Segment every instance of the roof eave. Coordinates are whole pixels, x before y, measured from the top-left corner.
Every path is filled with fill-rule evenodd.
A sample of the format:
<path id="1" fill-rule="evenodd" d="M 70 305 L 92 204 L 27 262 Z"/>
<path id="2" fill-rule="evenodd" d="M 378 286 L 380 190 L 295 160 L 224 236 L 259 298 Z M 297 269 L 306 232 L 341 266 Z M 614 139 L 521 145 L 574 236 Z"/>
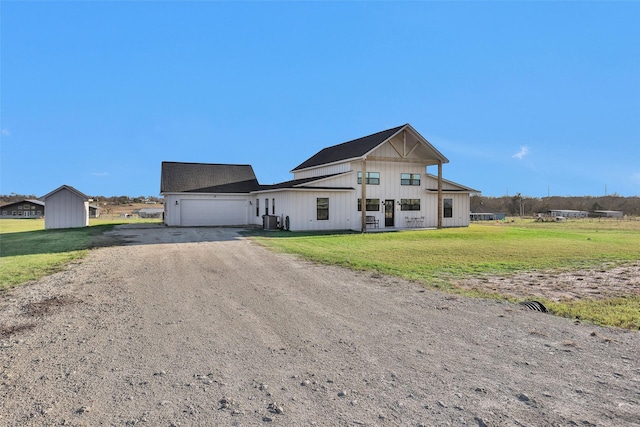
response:
<path id="1" fill-rule="evenodd" d="M 346 192 L 355 191 L 355 188 L 351 187 L 287 187 L 283 188 L 271 189 L 262 190 L 258 190 L 251 193 L 252 195 L 258 194 L 273 193 L 277 192 L 290 191 L 300 192 L 304 191 L 309 192 L 316 192 L 320 191 L 325 192 L 329 191 L 338 192 Z"/>
<path id="2" fill-rule="evenodd" d="M 353 161 L 362 160 L 364 156 L 355 156 L 357 157 L 353 157 L 336 161 L 331 162 L 329 163 L 325 163 L 304 168 L 300 169 L 294 169 L 289 172 L 291 173 L 295 173 L 302 172 L 319 168 L 320 167 L 326 167 L 340 164 L 347 163 Z"/>
<path id="3" fill-rule="evenodd" d="M 46 199 L 49 196 L 65 188 L 78 196 L 86 201 L 89 201 L 90 197 L 85 194 L 81 192 L 73 187 L 68 185 L 63 185 L 59 187 L 43 196 L 42 195 L 42 199 Z"/>
<path id="4" fill-rule="evenodd" d="M 449 163 L 449 160 L 432 144 L 425 138 L 416 130 L 409 124 L 406 124 L 403 128 L 408 128 L 414 133 L 415 133 L 419 140 L 430 149 L 434 151 L 439 158 L 438 160 L 440 160 L 443 164 L 448 163 Z"/>
<path id="5" fill-rule="evenodd" d="M 366 159 L 367 156 L 374 151 L 384 144 L 388 142 L 397 135 L 401 132 L 405 130 L 409 125 L 410 128 L 410 124 L 406 124 L 402 126 L 394 133 L 374 147 L 363 155 L 358 158 L 362 159 Z"/>

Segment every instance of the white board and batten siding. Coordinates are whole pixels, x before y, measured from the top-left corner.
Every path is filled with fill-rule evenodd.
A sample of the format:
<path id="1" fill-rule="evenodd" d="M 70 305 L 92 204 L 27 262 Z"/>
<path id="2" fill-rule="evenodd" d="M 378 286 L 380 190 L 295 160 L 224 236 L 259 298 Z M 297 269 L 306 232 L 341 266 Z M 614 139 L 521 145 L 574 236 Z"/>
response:
<path id="1" fill-rule="evenodd" d="M 355 190 L 331 191 L 322 192 L 320 188 L 312 194 L 301 191 L 291 191 L 272 193 L 269 197 L 276 197 L 276 213 L 284 218 L 290 216 L 290 230 L 315 230 L 346 229 L 357 230 L 361 229 L 361 213 L 357 209 L 357 202 L 361 195 L 361 185 L 357 183 L 357 172 L 362 170 L 362 162 L 352 162 L 349 169 L 352 173 L 346 173 L 315 183 L 308 184 L 309 187 L 334 187 L 351 188 Z M 367 172 L 380 172 L 380 185 L 367 185 L 367 199 L 379 199 L 382 206 L 385 200 L 394 200 L 394 224 L 391 228 L 402 228 L 406 226 L 406 217 L 424 217 L 424 227 L 437 228 L 438 206 L 437 193 L 429 190 L 437 187 L 437 179 L 425 174 L 425 166 L 417 163 L 393 163 L 377 161 L 367 161 Z M 442 227 L 461 227 L 469 225 L 469 193 L 459 192 L 460 187 L 452 183 L 443 183 L 443 199 L 451 199 L 453 206 L 451 218 L 443 218 Z M 330 198 L 329 220 L 316 220 L 316 197 L 326 197 Z M 417 174 L 421 176 L 420 186 L 401 185 L 401 173 Z M 400 203 L 402 199 L 420 199 L 420 211 L 402 211 Z M 366 216 L 373 216 L 378 220 L 381 228 L 385 228 L 385 215 L 383 205 L 379 211 L 368 211 Z"/>
<path id="2" fill-rule="evenodd" d="M 350 170 L 350 163 L 338 163 L 340 164 L 329 165 L 315 168 L 307 170 L 298 171 L 294 171 L 294 179 L 303 179 L 323 176 L 337 174 L 351 171 Z"/>
<path id="3" fill-rule="evenodd" d="M 411 163 L 371 161 L 367 161 L 366 172 L 378 172 L 380 176 L 380 185 L 367 185 L 366 192 L 366 199 L 379 199 L 381 204 L 388 200 L 394 200 L 394 224 L 390 228 L 401 228 L 406 226 L 406 218 L 425 217 L 425 227 L 437 227 L 437 195 L 434 197 L 425 191 L 426 185 L 425 166 L 417 163 Z M 403 211 L 400 204 L 402 199 L 420 199 L 420 210 L 412 211 Z M 415 174 L 421 177 L 420 185 L 401 185 L 401 177 L 403 173 Z M 383 207 L 378 211 L 368 211 L 366 216 L 374 216 L 379 222 L 379 228 L 385 228 L 385 213 Z M 361 198 L 361 185 L 357 183 L 357 173 L 354 171 L 352 184 L 356 189 L 353 209 L 357 210 L 357 200 Z M 362 171 L 362 164 L 358 162 L 353 162 L 352 166 L 355 171 Z M 357 211 L 353 214 L 357 220 L 357 227 L 360 227 L 361 219 L 361 212 Z"/>
<path id="4" fill-rule="evenodd" d="M 51 229 L 83 227 L 89 226 L 89 201 L 83 198 L 74 192 L 62 187 L 61 189 L 51 193 L 45 197 L 46 208 L 45 219 L 45 229 Z"/>
<path id="5" fill-rule="evenodd" d="M 470 220 L 470 201 L 468 194 L 452 193 L 443 192 L 443 199 L 452 199 L 453 204 L 452 217 L 448 218 L 443 216 L 442 221 L 442 225 L 444 228 L 453 227 L 465 227 L 469 226 Z"/>
<path id="6" fill-rule="evenodd" d="M 443 228 L 452 227 L 464 227 L 469 226 L 470 220 L 470 200 L 468 190 L 461 191 L 462 187 L 454 183 L 445 181 L 442 185 L 443 211 L 444 209 L 444 199 L 451 199 L 453 207 L 452 212 L 452 216 L 448 218 L 443 215 L 442 224 Z M 437 189 L 437 178 L 428 174 L 425 178 L 426 188 L 429 189 L 428 194 L 428 222 L 430 227 L 437 226 L 437 192 L 433 190 Z"/>
<path id="7" fill-rule="evenodd" d="M 170 226 L 238 226 L 247 225 L 253 222 L 249 220 L 250 207 L 249 202 L 253 198 L 245 194 L 237 195 L 221 194 L 217 195 L 205 194 L 171 194 L 165 196 L 165 223 Z"/>
<path id="8" fill-rule="evenodd" d="M 308 189 L 284 189 L 259 192 L 253 195 L 259 200 L 259 213 L 256 212 L 254 199 L 250 217 L 251 222 L 257 225 L 262 224 L 262 216 L 265 212 L 265 205 L 269 205 L 269 214 L 280 216 L 283 226 L 288 215 L 291 231 L 328 230 L 338 230 L 342 229 L 361 230 L 362 213 L 357 210 L 358 200 L 361 196 L 361 185 L 357 183 L 357 171 L 361 170 L 361 162 L 353 162 L 350 168 L 351 172 L 307 184 Z M 409 217 L 424 217 L 424 227 L 435 228 L 437 225 L 438 193 L 430 190 L 437 188 L 437 179 L 425 174 L 425 165 L 410 163 L 368 161 L 367 172 L 380 172 L 380 185 L 367 185 L 367 199 L 379 199 L 381 205 L 379 211 L 368 211 L 366 216 L 374 216 L 379 222 L 379 228 L 386 228 L 384 206 L 385 200 L 394 200 L 394 223 L 390 228 L 405 228 Z M 451 218 L 443 218 L 442 227 L 460 227 L 469 225 L 469 200 L 468 193 L 460 191 L 460 187 L 452 183 L 443 183 L 443 198 L 452 200 L 453 207 Z M 329 220 L 317 220 L 317 199 L 321 197 L 329 198 Z M 401 173 L 419 174 L 421 178 L 420 186 L 401 185 Z M 420 211 L 401 211 L 401 199 L 420 199 Z M 331 186 L 336 190 L 326 190 Z"/>
<path id="9" fill-rule="evenodd" d="M 352 191 L 340 190 L 336 191 L 300 190 L 283 190 L 272 193 L 259 194 L 261 213 L 264 212 L 264 200 L 268 195 L 270 206 L 270 214 L 279 216 L 284 220 L 289 216 L 289 226 L 292 231 L 352 229 L 350 210 L 352 195 Z M 317 220 L 317 198 L 329 198 L 329 220 Z M 273 197 L 275 200 L 275 213 L 271 209 Z M 262 219 L 258 218 L 261 224 Z"/>

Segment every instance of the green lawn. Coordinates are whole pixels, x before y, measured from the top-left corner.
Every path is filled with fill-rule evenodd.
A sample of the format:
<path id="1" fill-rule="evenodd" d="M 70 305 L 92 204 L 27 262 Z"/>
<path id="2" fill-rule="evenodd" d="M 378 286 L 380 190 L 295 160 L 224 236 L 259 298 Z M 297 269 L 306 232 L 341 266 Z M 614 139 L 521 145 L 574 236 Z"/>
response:
<path id="1" fill-rule="evenodd" d="M 256 238 L 266 246 L 302 256 L 317 261 L 360 269 L 372 270 L 430 282 L 445 280 L 449 277 L 477 274 L 505 274 L 526 270 L 559 268 L 563 269 L 599 266 L 607 262 L 617 263 L 634 261 L 640 259 L 640 221 L 636 229 L 595 227 L 563 228 L 564 224 L 550 227 L 546 224 L 483 225 L 473 224 L 467 228 L 399 232 L 395 233 L 303 234 L 281 232 L 265 234 Z"/>
<path id="2" fill-rule="evenodd" d="M 458 293 L 465 293 L 451 286 L 451 280 L 476 275 L 507 275 L 527 270 L 554 269 L 565 270 L 616 265 L 640 260 L 640 221 L 587 221 L 560 223 L 536 223 L 530 220 L 504 223 L 474 224 L 467 228 L 381 233 L 304 234 L 280 232 L 261 233 L 256 239 L 265 246 L 288 253 L 293 253 L 317 262 L 343 266 L 358 270 L 372 270 L 422 282 L 427 285 Z M 640 297 L 629 296 L 621 301 L 587 302 L 582 304 L 546 302 L 559 314 L 605 324 L 640 329 Z"/>
<path id="3" fill-rule="evenodd" d="M 129 220 L 113 220 L 91 219 L 89 227 L 66 229 L 44 230 L 44 219 L 0 219 L 0 290 L 12 287 L 62 270 L 69 262 L 85 256 L 89 248 L 103 244 L 98 241 L 104 232 L 111 229 L 115 224 L 133 221 Z M 144 222 L 157 222 L 158 220 L 144 220 Z"/>

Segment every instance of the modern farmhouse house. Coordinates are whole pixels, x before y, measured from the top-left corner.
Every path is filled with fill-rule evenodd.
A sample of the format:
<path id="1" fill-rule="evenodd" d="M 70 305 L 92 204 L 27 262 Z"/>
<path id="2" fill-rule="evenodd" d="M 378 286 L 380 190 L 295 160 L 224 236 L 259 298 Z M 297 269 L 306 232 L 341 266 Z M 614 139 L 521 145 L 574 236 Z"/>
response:
<path id="1" fill-rule="evenodd" d="M 410 125 L 397 127 L 323 149 L 293 169 L 293 180 L 273 185 L 260 185 L 250 165 L 163 162 L 161 173 L 161 193 L 165 198 L 165 223 L 170 226 L 233 226 L 265 224 L 265 219 L 291 231 L 316 230 L 350 230 L 461 227 L 469 225 L 470 193 L 478 191 L 442 178 L 442 165 L 449 161 Z M 427 173 L 427 167 L 436 167 L 437 174 Z"/>

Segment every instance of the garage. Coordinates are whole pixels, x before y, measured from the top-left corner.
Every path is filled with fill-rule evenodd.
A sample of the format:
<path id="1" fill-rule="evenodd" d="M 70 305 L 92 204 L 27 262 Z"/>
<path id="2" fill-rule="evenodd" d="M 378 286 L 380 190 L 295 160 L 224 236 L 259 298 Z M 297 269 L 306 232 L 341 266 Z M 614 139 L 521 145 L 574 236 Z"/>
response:
<path id="1" fill-rule="evenodd" d="M 247 225 L 247 214 L 243 215 L 238 213 L 247 212 L 248 199 L 226 199 L 218 198 L 216 199 L 182 199 L 180 202 L 180 226 L 222 226 Z"/>

